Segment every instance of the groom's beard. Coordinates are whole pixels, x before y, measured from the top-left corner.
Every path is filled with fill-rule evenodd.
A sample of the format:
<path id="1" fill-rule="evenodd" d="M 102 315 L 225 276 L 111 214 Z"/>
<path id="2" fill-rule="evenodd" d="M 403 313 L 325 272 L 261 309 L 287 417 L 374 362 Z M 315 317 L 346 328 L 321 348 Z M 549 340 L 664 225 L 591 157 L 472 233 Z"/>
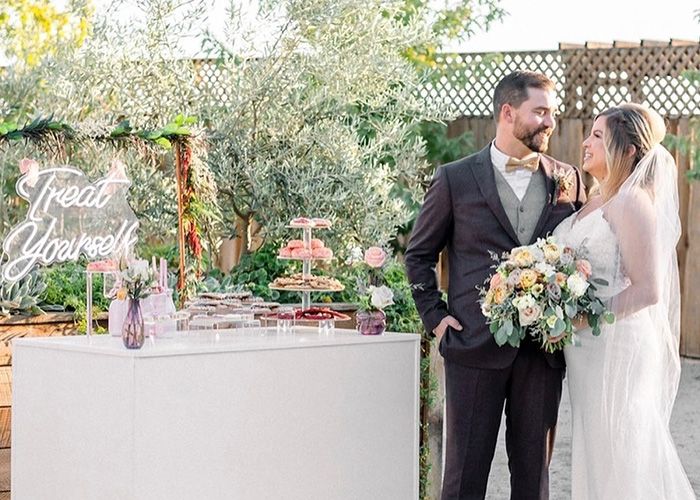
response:
<path id="1" fill-rule="evenodd" d="M 534 130 L 528 129 L 524 126 L 516 119 L 513 134 L 519 140 L 533 152 L 543 153 L 547 150 L 549 139 L 553 131 L 553 129 L 546 126 L 541 126 Z"/>

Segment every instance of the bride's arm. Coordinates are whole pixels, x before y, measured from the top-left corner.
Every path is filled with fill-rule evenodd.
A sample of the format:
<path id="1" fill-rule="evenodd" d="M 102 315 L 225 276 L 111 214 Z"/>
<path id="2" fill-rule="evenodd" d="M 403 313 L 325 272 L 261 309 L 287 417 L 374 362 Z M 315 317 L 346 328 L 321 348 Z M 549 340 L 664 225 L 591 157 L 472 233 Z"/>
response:
<path id="1" fill-rule="evenodd" d="M 611 309 L 618 319 L 630 315 L 659 302 L 659 274 L 655 211 L 652 201 L 647 193 L 639 188 L 631 192 L 620 195 L 612 202 L 607 211 L 606 217 L 618 239 L 619 246 L 621 271 L 630 281 L 629 286 L 612 298 Z"/>

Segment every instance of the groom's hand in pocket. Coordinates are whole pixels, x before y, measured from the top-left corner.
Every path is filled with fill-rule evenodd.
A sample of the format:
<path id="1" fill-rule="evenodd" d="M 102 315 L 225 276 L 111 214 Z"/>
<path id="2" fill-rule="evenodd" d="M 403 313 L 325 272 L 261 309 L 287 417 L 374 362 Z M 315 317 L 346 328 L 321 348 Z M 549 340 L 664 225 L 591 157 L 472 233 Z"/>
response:
<path id="1" fill-rule="evenodd" d="M 458 320 L 453 317 L 449 315 L 444 317 L 438 325 L 433 331 L 437 338 L 438 342 L 439 342 L 446 331 L 448 327 L 450 327 L 455 330 L 460 331 L 463 329 L 461 325 Z"/>

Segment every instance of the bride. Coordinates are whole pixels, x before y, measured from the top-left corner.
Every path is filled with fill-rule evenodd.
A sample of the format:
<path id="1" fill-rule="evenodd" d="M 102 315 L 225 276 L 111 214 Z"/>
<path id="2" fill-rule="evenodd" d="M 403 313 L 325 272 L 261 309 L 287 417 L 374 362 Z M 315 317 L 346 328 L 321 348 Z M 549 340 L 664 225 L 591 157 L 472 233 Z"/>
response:
<path id="1" fill-rule="evenodd" d="M 660 143 L 665 134 L 664 120 L 655 112 L 638 104 L 625 104 L 606 110 L 595 119 L 590 136 L 584 141 L 584 169 L 599 181 L 599 192 L 580 211 L 562 222 L 553 234 L 562 242 L 574 248 L 592 263 L 593 277 L 604 279 L 609 284 L 598 287 L 599 293 L 617 317 L 614 324 L 603 326 L 600 336 L 593 336 L 585 321 L 579 323 L 578 345 L 565 348 L 568 382 L 572 408 L 572 500 L 683 500 L 696 498 L 676 451 L 669 429 L 669 421 L 680 377 L 679 342 L 680 295 L 675 248 L 681 231 L 678 213 L 677 170 L 672 156 Z"/>

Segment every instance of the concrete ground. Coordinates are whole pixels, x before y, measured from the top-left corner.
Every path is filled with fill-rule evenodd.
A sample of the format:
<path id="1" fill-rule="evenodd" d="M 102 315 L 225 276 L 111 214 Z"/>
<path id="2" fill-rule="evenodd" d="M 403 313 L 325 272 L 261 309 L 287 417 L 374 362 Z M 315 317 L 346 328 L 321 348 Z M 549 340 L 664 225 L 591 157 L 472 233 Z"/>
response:
<path id="1" fill-rule="evenodd" d="M 672 418 L 671 429 L 679 454 L 697 496 L 700 497 L 700 360 L 683 359 L 681 383 Z M 550 473 L 550 500 L 570 500 L 570 452 L 571 448 L 570 405 L 565 383 L 565 388 L 561 406 L 556 447 Z M 487 496 L 488 500 L 508 500 L 510 495 L 509 478 L 505 449 L 504 424 L 502 423 L 498 446 L 492 467 Z"/>

